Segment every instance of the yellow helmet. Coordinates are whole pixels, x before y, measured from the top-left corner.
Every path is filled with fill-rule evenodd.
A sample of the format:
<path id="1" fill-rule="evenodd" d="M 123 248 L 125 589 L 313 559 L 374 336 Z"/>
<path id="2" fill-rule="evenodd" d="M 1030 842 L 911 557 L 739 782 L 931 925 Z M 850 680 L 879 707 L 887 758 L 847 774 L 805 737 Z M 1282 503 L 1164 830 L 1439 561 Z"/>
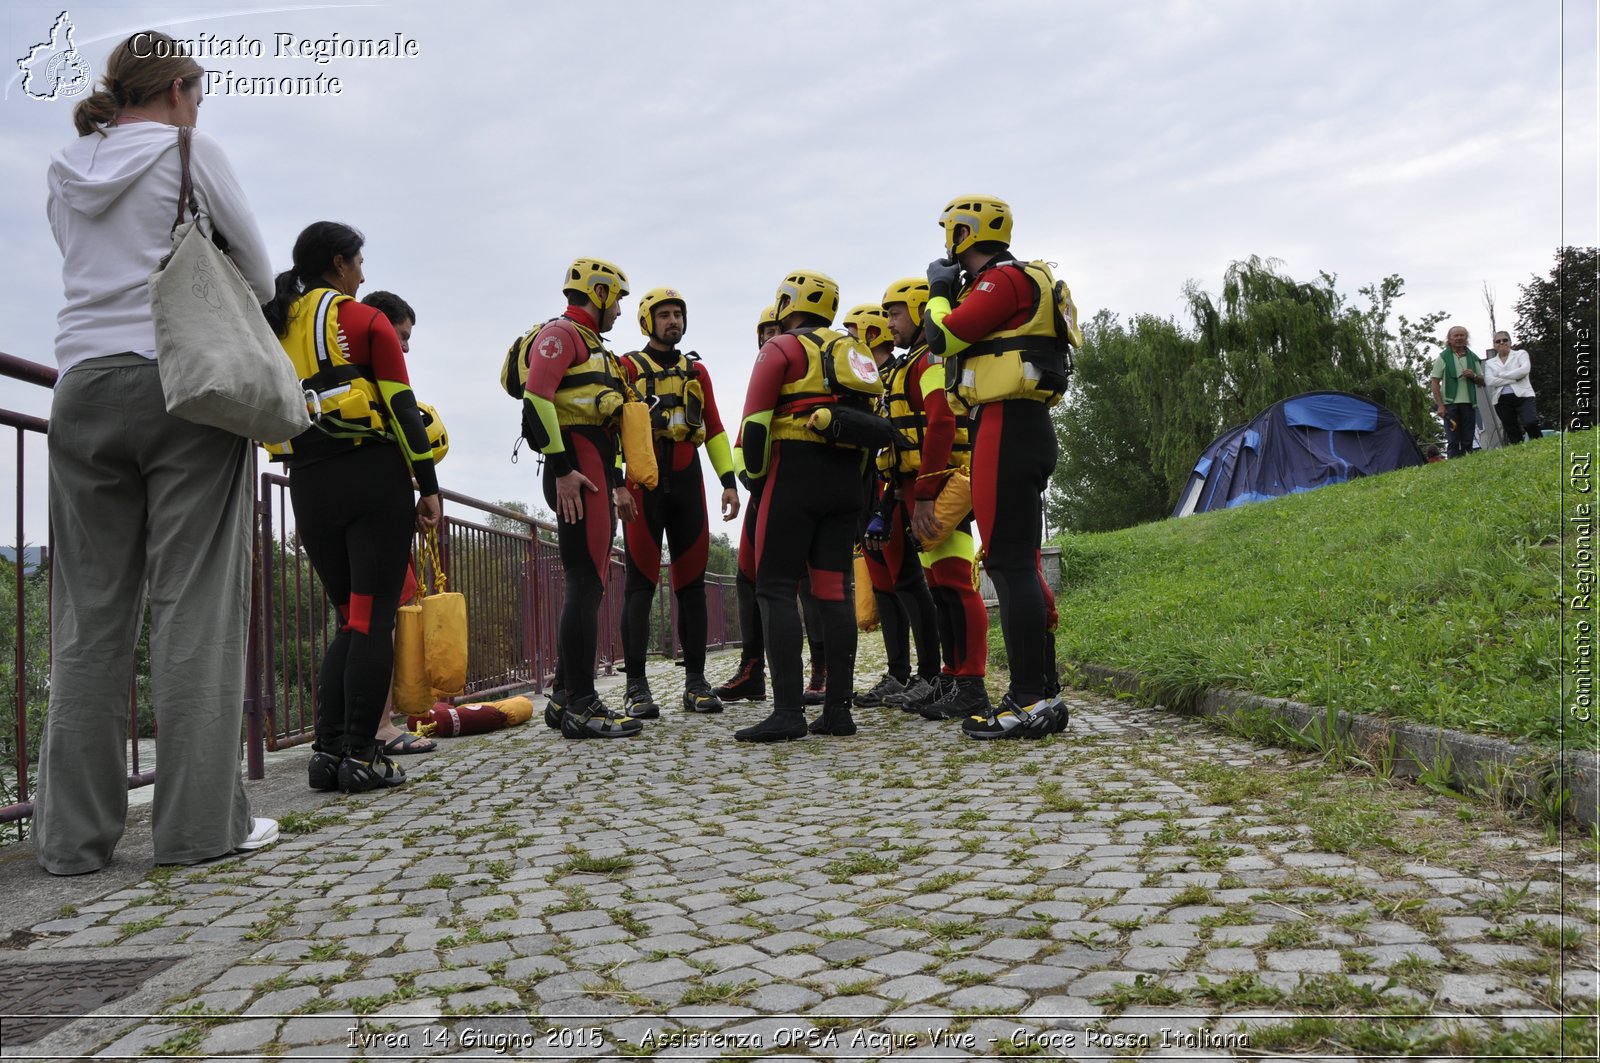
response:
<path id="1" fill-rule="evenodd" d="M 874 304 L 861 304 L 848 311 L 844 318 L 844 326 L 856 325 L 856 338 L 864 345 L 871 348 L 886 342 L 894 343 L 887 315 L 882 307 Z M 878 330 L 876 338 L 869 337 L 868 332 L 869 328 Z"/>
<path id="2" fill-rule="evenodd" d="M 779 322 L 790 313 L 801 311 L 814 314 L 825 319 L 830 326 L 837 313 L 839 301 L 839 286 L 832 278 L 818 272 L 806 270 L 797 270 L 788 275 L 778 289 L 775 299 L 774 312 Z"/>
<path id="3" fill-rule="evenodd" d="M 418 401 L 417 406 L 422 416 L 432 454 L 432 458 L 435 464 L 441 462 L 448 452 L 449 448 L 448 432 L 435 408 L 429 404 Z"/>
<path id="4" fill-rule="evenodd" d="M 891 303 L 904 303 L 914 326 L 921 327 L 923 322 L 924 309 L 930 295 L 928 282 L 922 277 L 906 277 L 891 283 L 883 295 L 882 304 L 886 309 Z"/>
<path id="5" fill-rule="evenodd" d="M 653 310 L 664 303 L 676 302 L 685 313 L 684 331 L 686 332 L 686 319 L 687 311 L 685 299 L 677 289 L 668 287 L 658 287 L 647 291 L 642 297 L 639 305 L 638 319 L 641 332 L 647 337 L 653 338 Z"/>
<path id="6" fill-rule="evenodd" d="M 771 305 L 763 309 L 758 319 L 757 328 L 757 335 L 759 339 L 762 330 L 769 325 L 778 325 L 779 321 L 775 310 L 775 306 Z"/>
<path id="7" fill-rule="evenodd" d="M 1009 206 L 1004 201 L 988 196 L 964 196 L 952 200 L 940 215 L 939 223 L 944 230 L 946 250 L 950 256 L 959 255 L 977 242 L 994 241 L 1009 245 L 1011 241 L 1012 218 Z M 968 226 L 968 236 L 959 246 L 955 246 L 955 230 L 958 225 Z"/>
<path id="8" fill-rule="evenodd" d="M 563 286 L 563 292 L 575 292 L 585 295 L 601 310 L 607 310 L 628 294 L 628 281 L 622 270 L 610 262 L 594 258 L 577 258 L 568 269 Z M 596 287 L 601 284 L 607 285 L 608 291 L 603 301 L 596 293 Z"/>

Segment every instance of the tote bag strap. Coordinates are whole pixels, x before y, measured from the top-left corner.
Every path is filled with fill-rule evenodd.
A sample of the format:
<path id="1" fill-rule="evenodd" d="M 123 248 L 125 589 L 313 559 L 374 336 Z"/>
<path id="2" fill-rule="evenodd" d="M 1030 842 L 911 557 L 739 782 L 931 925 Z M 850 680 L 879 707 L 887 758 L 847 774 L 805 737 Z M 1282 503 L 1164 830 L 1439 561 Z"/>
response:
<path id="1" fill-rule="evenodd" d="M 198 222 L 201 212 L 193 182 L 191 167 L 191 150 L 193 127 L 178 127 L 178 139 L 181 170 L 181 179 L 176 218 L 173 226 L 174 230 L 185 221 L 186 211 Z M 214 245 L 225 254 L 229 252 L 229 244 L 212 223 L 210 236 Z"/>
<path id="2" fill-rule="evenodd" d="M 181 170 L 181 179 L 176 218 L 172 228 L 175 229 L 185 221 L 186 210 L 197 218 L 200 212 L 192 180 L 191 160 L 192 127 L 178 127 L 178 141 Z"/>

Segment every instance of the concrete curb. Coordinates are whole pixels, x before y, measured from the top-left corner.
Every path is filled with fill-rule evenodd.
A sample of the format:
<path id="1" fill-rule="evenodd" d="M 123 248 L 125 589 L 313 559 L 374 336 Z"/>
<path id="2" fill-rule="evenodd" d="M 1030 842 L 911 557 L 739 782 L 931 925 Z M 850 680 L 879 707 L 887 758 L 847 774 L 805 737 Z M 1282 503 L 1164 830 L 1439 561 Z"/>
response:
<path id="1" fill-rule="evenodd" d="M 1600 754 L 1589 752 L 1556 753 L 1496 738 L 1362 714 L 1357 714 L 1223 688 L 1209 688 L 1187 713 L 1218 721 L 1247 718 L 1261 713 L 1306 735 L 1320 736 L 1331 727 L 1335 740 L 1349 742 L 1371 760 L 1387 756 L 1392 762 L 1393 775 L 1413 781 L 1442 761 L 1448 763 L 1452 784 L 1464 792 L 1478 791 L 1526 803 L 1544 802 L 1549 791 L 1565 788 L 1570 795 L 1565 807 L 1567 817 L 1585 826 L 1600 825 Z M 1085 687 L 1132 695 L 1153 703 L 1156 687 L 1134 672 L 1084 662 L 1077 666 Z"/>

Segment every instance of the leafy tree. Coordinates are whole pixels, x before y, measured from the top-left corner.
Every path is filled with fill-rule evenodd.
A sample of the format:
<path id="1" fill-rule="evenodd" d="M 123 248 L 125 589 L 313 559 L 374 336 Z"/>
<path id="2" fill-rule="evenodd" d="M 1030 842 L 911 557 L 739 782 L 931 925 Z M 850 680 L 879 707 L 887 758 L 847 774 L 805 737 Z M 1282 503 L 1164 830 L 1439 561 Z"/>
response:
<path id="1" fill-rule="evenodd" d="M 733 576 L 737 571 L 737 545 L 731 541 L 727 533 L 718 533 L 709 538 L 706 572 Z"/>
<path id="2" fill-rule="evenodd" d="M 525 534 L 528 526 L 519 520 L 491 513 L 486 515 L 485 522 L 489 527 L 497 531 L 510 534 Z M 536 518 L 527 503 L 517 500 L 502 500 L 495 501 L 496 506 L 527 516 Z M 555 541 L 553 535 L 540 529 L 540 538 L 551 542 Z"/>
<path id="3" fill-rule="evenodd" d="M 1533 277 L 1523 286 L 1515 308 L 1519 319 L 1514 345 L 1528 350 L 1532 364 L 1531 381 L 1538 398 L 1542 422 L 1566 429 L 1587 429 L 1594 425 L 1594 354 L 1600 323 L 1597 319 L 1597 272 L 1600 268 L 1600 248 L 1567 246 L 1556 251 L 1555 264 L 1547 278 Z M 1580 366 L 1587 371 L 1587 403 L 1581 408 L 1577 402 Z"/>
<path id="4" fill-rule="evenodd" d="M 23 628 L 20 634 L 23 656 L 24 683 L 22 712 L 28 752 L 36 764 L 48 700 L 49 658 L 49 575 L 47 562 L 28 568 L 25 550 L 22 576 Z M 7 704 L 15 713 L 17 690 L 16 650 L 18 642 L 17 619 L 17 563 L 0 556 L 0 704 Z M 6 724 L 0 731 L 0 805 L 16 801 L 17 761 L 16 728 L 8 712 Z M 37 780 L 30 769 L 30 779 Z"/>
<path id="5" fill-rule="evenodd" d="M 1112 530 L 1165 517 L 1169 485 L 1154 466 L 1150 451 L 1150 423 L 1135 400 L 1129 380 L 1130 367 L 1142 349 L 1176 341 L 1177 328 L 1169 321 L 1140 315 L 1126 329 L 1110 311 L 1102 311 L 1084 325 L 1085 347 L 1075 355 L 1076 370 L 1068 399 L 1057 408 L 1054 416 L 1061 455 L 1046 502 L 1050 525 L 1076 532 Z"/>

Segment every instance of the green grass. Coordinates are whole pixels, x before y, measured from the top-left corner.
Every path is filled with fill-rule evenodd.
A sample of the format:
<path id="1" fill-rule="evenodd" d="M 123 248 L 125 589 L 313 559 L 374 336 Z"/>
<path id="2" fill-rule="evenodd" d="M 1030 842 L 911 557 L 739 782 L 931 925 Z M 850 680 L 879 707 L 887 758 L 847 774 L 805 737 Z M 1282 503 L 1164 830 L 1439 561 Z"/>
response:
<path id="1" fill-rule="evenodd" d="M 1562 534 L 1574 549 L 1574 525 L 1563 521 L 1561 441 L 1551 438 L 1450 462 L 1406 470 L 1262 503 L 1109 533 L 1063 537 L 1060 654 L 1064 660 L 1131 668 L 1153 682 L 1152 696 L 1172 707 L 1184 708 L 1214 684 L 1361 713 L 1370 713 L 1538 743 L 1554 743 L 1561 738 L 1559 643 Z M 1566 738 L 1595 746 L 1600 731 L 1574 726 Z"/>

